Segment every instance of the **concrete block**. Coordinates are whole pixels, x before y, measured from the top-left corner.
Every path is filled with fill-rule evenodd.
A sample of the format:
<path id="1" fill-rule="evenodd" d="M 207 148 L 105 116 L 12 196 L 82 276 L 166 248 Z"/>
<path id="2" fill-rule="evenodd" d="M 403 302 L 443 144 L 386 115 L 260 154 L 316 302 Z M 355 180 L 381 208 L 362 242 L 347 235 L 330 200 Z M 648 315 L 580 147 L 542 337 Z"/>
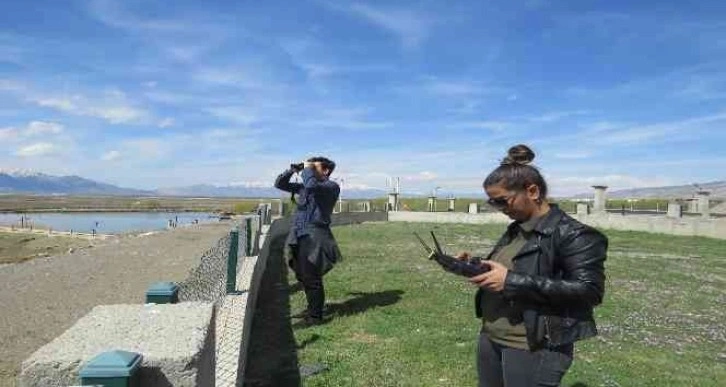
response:
<path id="1" fill-rule="evenodd" d="M 399 194 L 394 192 L 388 194 L 387 210 L 390 211 L 398 211 L 399 209 Z"/>
<path id="2" fill-rule="evenodd" d="M 607 186 L 601 185 L 597 185 L 593 187 L 595 191 L 593 205 L 593 212 L 605 212 L 606 208 L 606 192 Z"/>
<path id="3" fill-rule="evenodd" d="M 194 303 L 97 306 L 60 336 L 38 350 L 23 362 L 19 382 L 22 387 L 47 387 L 77 385 L 79 381 L 79 370 L 87 362 L 100 353 L 112 350 L 121 350 L 138 353 L 143 356 L 140 372 L 140 383 L 144 386 L 215 386 L 214 308 L 212 303 L 192 302 Z"/>
<path id="4" fill-rule="evenodd" d="M 682 216 L 682 208 L 680 204 L 676 203 L 669 203 L 668 206 L 667 213 L 667 217 L 672 218 L 681 218 Z"/>
<path id="5" fill-rule="evenodd" d="M 436 198 L 434 197 L 429 197 L 428 200 L 428 211 L 431 212 L 435 212 L 436 210 Z"/>
<path id="6" fill-rule="evenodd" d="M 479 213 L 478 203 L 469 203 L 468 212 L 468 213 L 472 214 L 476 214 Z"/>
<path id="7" fill-rule="evenodd" d="M 590 213 L 590 208 L 588 204 L 586 203 L 578 203 L 576 213 L 579 215 L 586 215 Z"/>

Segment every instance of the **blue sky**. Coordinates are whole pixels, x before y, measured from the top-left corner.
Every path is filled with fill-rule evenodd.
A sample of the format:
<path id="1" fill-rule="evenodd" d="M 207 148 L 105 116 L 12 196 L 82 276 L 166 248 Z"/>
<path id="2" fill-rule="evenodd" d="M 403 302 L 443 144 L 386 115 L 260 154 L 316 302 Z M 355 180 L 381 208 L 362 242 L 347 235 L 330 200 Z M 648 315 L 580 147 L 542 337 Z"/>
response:
<path id="1" fill-rule="evenodd" d="M 713 181 L 726 179 L 726 2 L 632 1 L 332 1 L 219 1 L 5 0 L 0 5 L 0 168 L 30 169 L 52 174 L 74 174 L 127 187 L 150 188 L 205 184 L 270 185 L 275 176 L 291 162 L 322 153 L 337 161 L 344 188 L 368 187 L 385 188 L 388 177 L 400 177 L 403 192 L 473 192 L 480 192 L 481 181 L 514 144 L 527 143 L 537 152 L 536 165 L 544 172 L 555 196 L 589 191 L 592 184 L 607 184 L 613 189 Z"/>

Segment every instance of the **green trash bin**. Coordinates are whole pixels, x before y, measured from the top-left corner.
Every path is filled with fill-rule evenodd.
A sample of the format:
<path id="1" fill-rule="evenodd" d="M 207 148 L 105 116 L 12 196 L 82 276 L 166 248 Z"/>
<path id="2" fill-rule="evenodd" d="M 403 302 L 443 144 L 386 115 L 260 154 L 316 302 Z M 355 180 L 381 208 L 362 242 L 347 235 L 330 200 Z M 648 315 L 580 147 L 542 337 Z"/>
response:
<path id="1" fill-rule="evenodd" d="M 93 358 L 81 369 L 79 374 L 81 385 L 88 386 L 93 385 L 107 387 L 140 387 L 140 382 L 139 377 L 140 373 L 139 370 L 142 359 L 141 355 L 137 353 L 117 350 L 102 353 Z"/>
<path id="2" fill-rule="evenodd" d="M 151 285 L 146 292 L 146 303 L 164 304 L 171 303 L 178 303 L 178 296 L 179 286 L 173 282 L 158 282 Z"/>

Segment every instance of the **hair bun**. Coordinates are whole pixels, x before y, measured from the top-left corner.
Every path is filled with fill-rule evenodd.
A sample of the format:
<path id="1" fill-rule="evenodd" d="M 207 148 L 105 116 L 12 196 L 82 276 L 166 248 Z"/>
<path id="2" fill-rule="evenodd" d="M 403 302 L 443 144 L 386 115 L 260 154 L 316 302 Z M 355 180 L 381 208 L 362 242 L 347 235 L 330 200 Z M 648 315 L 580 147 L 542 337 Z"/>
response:
<path id="1" fill-rule="evenodd" d="M 527 146 L 523 144 L 519 144 L 512 147 L 508 150 L 508 155 L 501 163 L 501 165 L 522 165 L 522 166 L 530 164 L 535 158 L 535 153 Z"/>

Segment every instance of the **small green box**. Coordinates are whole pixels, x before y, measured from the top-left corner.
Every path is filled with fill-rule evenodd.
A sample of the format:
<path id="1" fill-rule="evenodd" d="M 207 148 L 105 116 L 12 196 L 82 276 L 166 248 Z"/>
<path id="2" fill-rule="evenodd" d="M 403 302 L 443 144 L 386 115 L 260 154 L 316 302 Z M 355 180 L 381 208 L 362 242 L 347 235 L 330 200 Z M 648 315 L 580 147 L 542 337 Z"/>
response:
<path id="1" fill-rule="evenodd" d="M 142 359 L 140 354 L 126 351 L 116 350 L 99 354 L 88 362 L 80 371 L 80 375 L 81 385 L 87 386 L 92 385 L 107 387 L 139 387 L 140 383 L 139 370 Z"/>
<path id="2" fill-rule="evenodd" d="M 178 296 L 179 286 L 173 282 L 158 282 L 151 285 L 146 292 L 146 303 L 164 304 L 171 303 L 178 303 Z"/>

